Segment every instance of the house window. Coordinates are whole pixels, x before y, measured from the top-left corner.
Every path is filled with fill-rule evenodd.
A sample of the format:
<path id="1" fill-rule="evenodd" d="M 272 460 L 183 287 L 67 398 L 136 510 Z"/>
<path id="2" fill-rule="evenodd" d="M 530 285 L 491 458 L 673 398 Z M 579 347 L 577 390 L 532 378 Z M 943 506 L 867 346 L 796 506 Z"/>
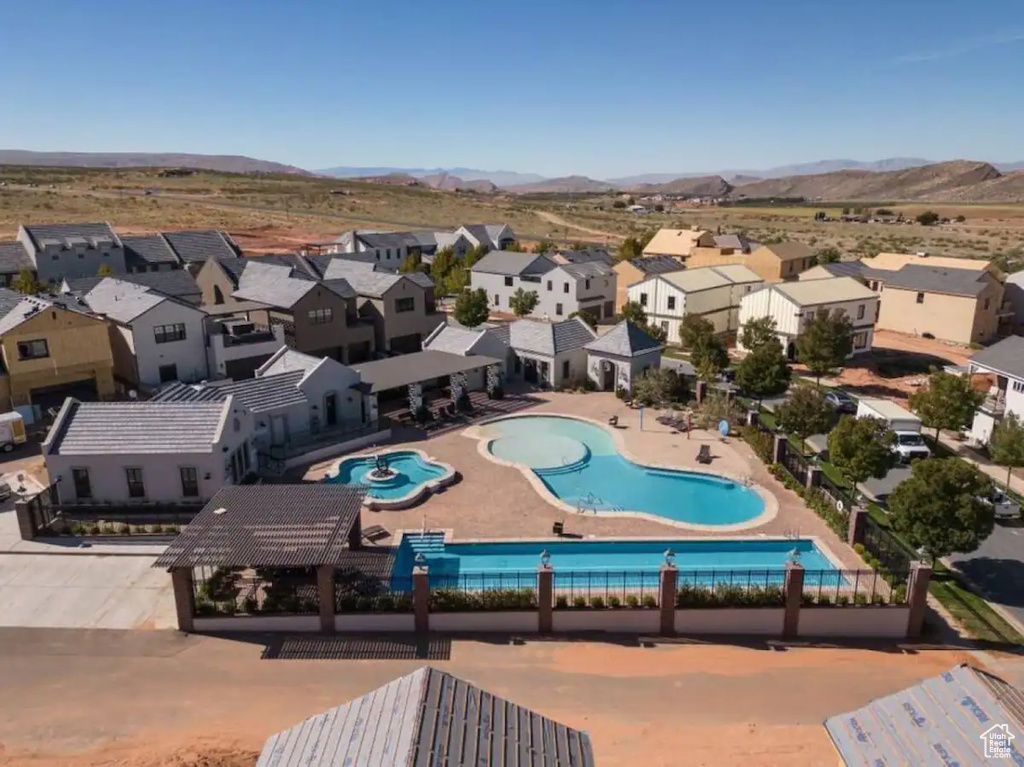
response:
<path id="1" fill-rule="evenodd" d="M 77 255 L 79 259 L 84 259 L 84 254 L 83 252 L 79 252 Z"/>
<path id="2" fill-rule="evenodd" d="M 214 288 L 214 303 L 219 305 L 225 302 L 223 293 L 220 287 L 215 285 Z"/>
<path id="3" fill-rule="evenodd" d="M 984 307 L 983 305 L 984 310 L 988 310 L 990 306 L 990 298 L 986 298 L 984 302 Z"/>
<path id="4" fill-rule="evenodd" d="M 859 305 L 857 312 L 857 319 L 859 320 L 864 318 L 866 309 L 865 305 Z"/>
<path id="5" fill-rule="evenodd" d="M 186 339 L 186 327 L 184 323 L 174 323 L 176 324 L 159 325 L 154 327 L 155 343 L 160 344 L 184 340 Z"/>
<path id="6" fill-rule="evenodd" d="M 315 325 L 332 323 L 333 317 L 333 310 L 329 307 L 320 308 L 312 309 L 307 312 L 307 316 L 309 324 Z"/>
<path id="7" fill-rule="evenodd" d="M 80 500 L 92 498 L 91 484 L 88 470 L 83 468 L 74 468 L 72 471 L 72 476 L 76 498 Z"/>
<path id="8" fill-rule="evenodd" d="M 648 295 L 645 293 L 640 293 L 639 297 L 641 306 L 648 306 Z"/>
<path id="9" fill-rule="evenodd" d="M 549 279 L 546 284 L 546 287 L 547 291 L 552 291 L 553 287 L 553 282 Z"/>
<path id="10" fill-rule="evenodd" d="M 668 310 L 674 310 L 676 306 L 676 300 L 675 296 L 669 296 L 667 299 L 667 306 Z"/>
<path id="11" fill-rule="evenodd" d="M 1018 381 L 1013 381 L 1013 390 L 1018 393 L 1024 393 L 1024 382 Z"/>
<path id="12" fill-rule="evenodd" d="M 494 305 L 496 306 L 500 306 L 500 295 L 495 293 L 494 298 Z"/>
<path id="13" fill-rule="evenodd" d="M 853 336 L 853 345 L 854 349 L 862 349 L 867 347 L 868 341 L 868 334 L 866 331 L 858 333 Z"/>
<path id="14" fill-rule="evenodd" d="M 589 290 L 590 288 L 591 282 L 589 278 L 588 278 L 586 279 L 585 280 L 585 289 Z"/>
<path id="15" fill-rule="evenodd" d="M 512 287 L 514 283 L 514 278 L 510 276 L 506 276 L 504 279 L 504 285 L 507 287 Z"/>
<path id="16" fill-rule="evenodd" d="M 199 497 L 198 476 L 197 469 L 193 467 L 181 467 L 180 473 L 182 488 L 182 493 L 183 497 Z"/>
<path id="17" fill-rule="evenodd" d="M 568 282 L 564 282 L 566 283 L 563 283 L 563 293 L 569 294 L 570 290 L 570 285 Z"/>
<path id="18" fill-rule="evenodd" d="M 555 312 L 557 316 L 562 316 L 563 314 L 563 306 L 561 303 L 557 303 L 556 306 L 556 310 Z"/>
<path id="19" fill-rule="evenodd" d="M 916 296 L 916 303 L 921 304 L 925 303 L 924 302 L 925 294 L 922 292 L 918 292 Z"/>
<path id="20" fill-rule="evenodd" d="M 138 468 L 126 468 L 126 475 L 129 498 L 145 498 L 145 491 L 142 469 Z"/>
<path id="21" fill-rule="evenodd" d="M 19 359 L 22 360 L 39 359 L 49 357 L 48 344 L 44 338 L 39 340 L 35 340 L 17 343 Z"/>
<path id="22" fill-rule="evenodd" d="M 376 260 L 379 262 L 381 260 L 380 253 L 379 251 L 376 251 L 375 254 Z"/>
<path id="23" fill-rule="evenodd" d="M 415 307 L 415 302 L 414 297 L 405 297 L 396 300 L 395 305 L 395 309 L 396 313 L 401 313 L 414 311 Z"/>
<path id="24" fill-rule="evenodd" d="M 176 381 L 178 377 L 177 376 L 176 364 L 170 364 L 168 365 L 163 365 L 159 366 L 158 370 L 161 383 Z"/>
<path id="25" fill-rule="evenodd" d="M 669 329 L 668 325 L 668 321 L 663 320 L 660 323 L 661 330 L 667 334 Z"/>
<path id="26" fill-rule="evenodd" d="M 562 366 L 562 377 L 567 379 L 570 375 L 570 360 L 564 360 Z"/>
<path id="27" fill-rule="evenodd" d="M 390 249 L 386 249 L 385 252 L 385 259 L 389 261 L 391 257 L 391 253 Z"/>

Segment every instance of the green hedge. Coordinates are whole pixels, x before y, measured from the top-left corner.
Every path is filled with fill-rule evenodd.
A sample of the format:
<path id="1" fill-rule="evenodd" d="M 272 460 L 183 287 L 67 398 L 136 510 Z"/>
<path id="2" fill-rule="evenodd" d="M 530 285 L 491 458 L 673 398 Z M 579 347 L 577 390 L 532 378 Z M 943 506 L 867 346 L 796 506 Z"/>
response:
<path id="1" fill-rule="evenodd" d="M 652 595 L 647 595 L 642 598 L 631 594 L 623 598 L 613 595 L 606 598 L 601 596 L 593 596 L 588 599 L 582 596 L 577 596 L 570 600 L 566 595 L 559 595 L 555 598 L 554 609 L 560 610 L 571 609 L 647 609 L 658 608 L 657 599 Z"/>
<path id="2" fill-rule="evenodd" d="M 441 588 L 430 591 L 429 610 L 433 612 L 469 612 L 515 610 L 537 610 L 536 592 L 532 589 L 489 589 L 478 591 L 468 591 Z"/>
<path id="3" fill-rule="evenodd" d="M 676 608 L 738 608 L 783 607 L 785 602 L 782 588 L 773 586 L 748 588 L 736 586 L 722 586 L 712 589 L 701 585 L 685 584 L 676 589 Z"/>

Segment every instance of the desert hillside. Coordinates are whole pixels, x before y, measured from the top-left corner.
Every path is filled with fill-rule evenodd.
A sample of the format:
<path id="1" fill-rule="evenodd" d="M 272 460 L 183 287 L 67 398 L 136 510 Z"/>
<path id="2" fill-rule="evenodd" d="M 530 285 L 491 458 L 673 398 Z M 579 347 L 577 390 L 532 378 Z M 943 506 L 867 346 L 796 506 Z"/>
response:
<path id="1" fill-rule="evenodd" d="M 143 168 L 150 167 L 199 169 L 232 173 L 274 173 L 312 175 L 307 171 L 294 166 L 237 155 L 214 155 L 171 153 L 88 153 L 66 152 L 37 152 L 21 150 L 0 150 L 0 165 L 97 168 Z"/>

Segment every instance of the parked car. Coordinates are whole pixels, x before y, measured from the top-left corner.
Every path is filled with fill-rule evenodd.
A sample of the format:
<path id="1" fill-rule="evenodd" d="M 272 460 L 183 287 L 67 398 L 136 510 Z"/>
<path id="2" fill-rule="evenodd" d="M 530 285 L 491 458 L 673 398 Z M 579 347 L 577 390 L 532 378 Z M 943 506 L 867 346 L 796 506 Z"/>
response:
<path id="1" fill-rule="evenodd" d="M 987 505 L 993 506 L 995 511 L 995 516 L 997 520 L 1009 521 L 1020 519 L 1021 513 L 1021 508 L 1020 504 L 1009 497 L 1002 491 L 994 488 L 991 494 L 987 497 L 980 497 L 979 500 Z"/>
<path id="2" fill-rule="evenodd" d="M 850 395 L 843 391 L 838 389 L 830 391 L 826 394 L 825 399 L 829 406 L 840 413 L 853 414 L 857 413 L 857 403 Z"/>

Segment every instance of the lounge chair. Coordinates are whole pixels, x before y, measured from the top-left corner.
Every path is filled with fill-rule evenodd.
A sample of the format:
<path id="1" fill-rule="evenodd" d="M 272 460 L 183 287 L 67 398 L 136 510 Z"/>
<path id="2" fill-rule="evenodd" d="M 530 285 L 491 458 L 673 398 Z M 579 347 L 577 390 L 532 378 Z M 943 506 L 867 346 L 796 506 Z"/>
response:
<path id="1" fill-rule="evenodd" d="M 560 522 L 554 522 L 552 528 L 552 533 L 555 535 L 560 536 L 564 535 L 564 522 L 558 521 Z"/>
<path id="2" fill-rule="evenodd" d="M 618 415 L 613 415 L 608 418 L 608 424 L 613 427 L 618 427 Z"/>
<path id="3" fill-rule="evenodd" d="M 698 463 L 709 464 L 712 462 L 712 457 L 710 445 L 706 444 L 702 444 L 699 450 L 697 458 Z"/>
<path id="4" fill-rule="evenodd" d="M 380 525 L 372 525 L 362 529 L 362 537 L 369 542 L 373 543 L 384 538 L 390 537 L 390 532 L 384 527 Z"/>

